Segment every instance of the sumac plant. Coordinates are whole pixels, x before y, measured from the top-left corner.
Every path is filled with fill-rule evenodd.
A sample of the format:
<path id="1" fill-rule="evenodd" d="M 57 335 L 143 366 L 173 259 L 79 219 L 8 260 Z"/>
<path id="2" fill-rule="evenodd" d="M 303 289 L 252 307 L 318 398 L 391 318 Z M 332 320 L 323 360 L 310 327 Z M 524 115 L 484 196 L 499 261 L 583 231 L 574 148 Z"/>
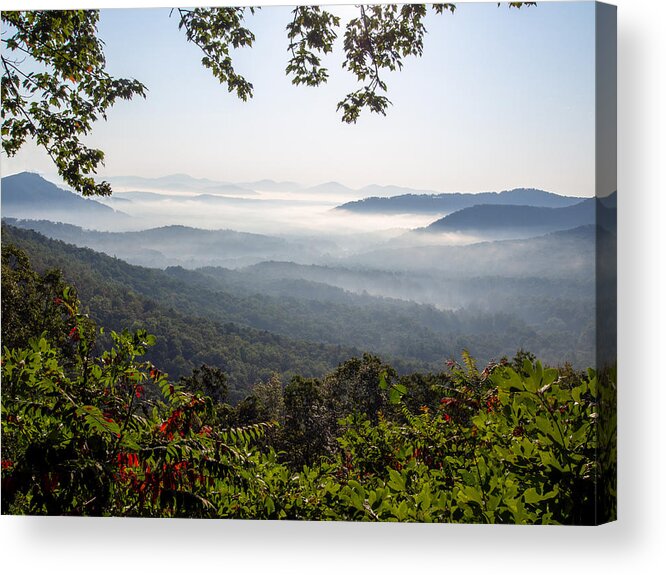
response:
<path id="1" fill-rule="evenodd" d="M 598 399 L 599 393 L 596 374 L 592 370 L 574 380 L 561 378 L 558 370 L 525 360 L 519 372 L 507 365 L 493 365 L 479 373 L 469 357 L 465 356 L 466 370 L 451 362 L 452 384 L 444 388 L 440 406 L 434 410 L 424 406 L 418 415 L 408 412 L 403 399 L 404 388 L 394 386 L 390 400 L 402 413 L 402 420 L 380 417 L 376 425 L 363 415 L 352 415 L 341 422 L 345 430 L 338 440 L 341 448 L 335 462 L 320 466 L 321 474 L 313 477 L 312 471 L 299 477 L 303 491 L 301 501 L 315 501 L 323 507 L 317 512 L 302 503 L 295 511 L 298 518 L 344 518 L 349 520 L 541 524 L 595 524 L 598 520 L 595 505 L 604 475 L 595 452 L 615 448 L 610 444 L 599 445 Z"/>
<path id="2" fill-rule="evenodd" d="M 157 367 L 142 358 L 156 339 L 145 331 L 111 333 L 109 350 L 97 350 L 100 330 L 81 311 L 75 290 L 58 280 L 45 283 L 36 274 L 22 274 L 3 294 L 3 303 L 24 302 L 13 312 L 11 327 L 24 321 L 28 327 L 2 354 L 2 513 L 22 514 L 443 522 L 545 524 L 593 524 L 600 521 L 599 502 L 605 517 L 614 517 L 615 406 L 614 371 L 578 373 L 569 368 L 547 368 L 527 354 L 479 370 L 466 352 L 461 363 L 448 362 L 448 370 L 428 378 L 396 377 L 391 368 L 372 356 L 348 361 L 321 382 L 296 377 L 284 390 L 277 388 L 288 417 L 278 434 L 263 432 L 277 422 L 262 422 L 240 427 L 225 427 L 227 421 L 241 421 L 238 410 L 226 405 L 229 417 L 219 419 L 220 404 L 197 387 L 174 383 Z M 306 458 L 297 458 L 316 438 L 307 433 L 307 423 L 331 436 Z M 322 392 L 339 393 L 344 388 L 374 401 L 327 402 Z M 422 378 L 429 386 L 426 394 L 418 386 Z M 427 398 L 427 405 L 418 405 L 417 398 Z"/>
<path id="3" fill-rule="evenodd" d="M 10 513 L 65 515 L 182 516 L 194 517 L 217 516 L 221 510 L 207 497 L 210 493 L 232 489 L 253 475 L 249 444 L 263 432 L 264 424 L 232 429 L 214 429 L 205 422 L 211 409 L 211 400 L 168 381 L 167 376 L 141 357 L 156 339 L 144 331 L 112 333 L 113 348 L 96 356 L 91 355 L 90 322 L 78 312 L 78 302 L 68 289 L 59 299 L 74 325 L 68 331 L 69 344 L 77 348 L 76 365 L 63 365 L 62 352 L 43 337 L 32 338 L 26 348 L 4 350 L 2 360 L 2 512 Z"/>

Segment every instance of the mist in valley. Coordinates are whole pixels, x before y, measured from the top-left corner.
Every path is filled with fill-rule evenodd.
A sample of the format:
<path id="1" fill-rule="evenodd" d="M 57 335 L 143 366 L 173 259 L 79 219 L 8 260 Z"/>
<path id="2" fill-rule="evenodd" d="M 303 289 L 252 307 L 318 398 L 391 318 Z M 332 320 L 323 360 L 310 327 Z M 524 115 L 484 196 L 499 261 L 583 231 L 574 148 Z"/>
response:
<path id="1" fill-rule="evenodd" d="M 71 208 L 45 220 L 35 203 L 32 210 L 3 203 L 3 219 L 9 223 L 146 268 L 159 268 L 178 280 L 219 293 L 262 298 L 276 309 L 292 301 L 305 321 L 299 329 L 256 319 L 253 325 L 295 337 L 309 337 L 306 323 L 316 321 L 325 326 L 330 314 L 375 310 L 386 321 L 365 338 L 352 337 L 340 326 L 340 336 L 316 335 L 333 344 L 353 343 L 365 350 L 422 362 L 434 370 L 447 358 L 467 348 L 482 361 L 496 360 L 525 348 L 556 364 L 568 361 L 580 366 L 593 360 L 595 227 L 582 220 L 566 220 L 571 207 L 535 207 L 540 218 L 527 232 L 519 217 L 515 226 L 476 225 L 471 212 L 472 226 L 446 227 L 451 214 L 457 217 L 468 208 L 452 212 L 405 208 L 405 195 L 393 196 L 403 211 L 367 211 L 363 201 L 348 203 L 369 190 L 353 190 L 335 182 L 309 188 L 290 182 L 229 183 L 183 177 L 162 179 L 116 178 L 113 196 L 95 199 L 102 211 L 94 216 Z M 423 329 L 412 348 L 394 334 L 404 331 L 413 334 Z M 405 188 L 374 187 L 372 192 L 403 193 Z M 426 341 L 434 341 L 434 350 L 425 351 Z M 520 206 L 499 206 L 509 213 Z M 392 321 L 403 317 L 402 327 Z M 474 197 L 464 200 L 474 207 Z M 542 203 L 543 191 L 534 200 Z"/>

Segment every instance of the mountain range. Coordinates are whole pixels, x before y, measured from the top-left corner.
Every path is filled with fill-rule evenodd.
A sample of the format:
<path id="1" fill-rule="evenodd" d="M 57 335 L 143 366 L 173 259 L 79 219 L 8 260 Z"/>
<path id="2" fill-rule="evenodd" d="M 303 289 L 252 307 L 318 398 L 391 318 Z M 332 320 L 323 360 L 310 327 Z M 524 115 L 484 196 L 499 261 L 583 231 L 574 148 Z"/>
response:
<path id="1" fill-rule="evenodd" d="M 543 277 L 555 280 L 559 278 L 577 277 L 594 269 L 595 251 L 595 240 L 601 231 L 592 224 L 527 238 L 479 242 L 467 245 L 426 245 L 402 247 L 385 247 L 348 257 L 343 261 L 346 266 L 360 266 L 408 272 L 428 269 L 445 273 L 454 278 L 481 276 Z"/>
<path id="2" fill-rule="evenodd" d="M 136 190 L 150 189 L 172 191 L 196 191 L 213 194 L 249 196 L 256 195 L 255 191 L 247 186 L 201 178 L 195 178 L 186 174 L 173 174 L 155 178 L 150 178 L 135 176 L 113 176 L 98 179 L 108 181 L 113 187 Z"/>
<path id="3" fill-rule="evenodd" d="M 172 225 L 138 231 L 112 232 L 84 229 L 78 226 L 42 220 L 23 220 L 12 218 L 3 218 L 4 222 L 21 228 L 34 230 L 49 237 L 83 247 L 87 247 L 114 257 L 119 257 L 133 264 L 164 268 L 169 266 L 180 265 L 191 268 L 207 265 L 221 265 L 232 267 L 251 264 L 267 259 L 306 258 L 312 250 L 306 242 L 296 242 L 273 236 L 241 232 L 226 229 L 216 230 L 207 230 L 178 225 Z"/>
<path id="4" fill-rule="evenodd" d="M 554 281 L 534 275 L 514 278 L 488 277 L 482 268 L 476 272 L 485 276 L 461 280 L 456 289 L 468 294 L 474 290 L 476 301 L 489 307 L 447 310 L 411 301 L 374 296 L 362 291 L 344 291 L 327 282 L 357 282 L 357 289 L 393 282 L 393 289 L 406 280 L 445 292 L 455 289 L 457 282 L 437 282 L 437 275 L 377 273 L 371 269 L 265 264 L 242 270 L 211 268 L 188 270 L 178 267 L 159 270 L 136 266 L 91 250 L 48 239 L 32 230 L 21 230 L 3 223 L 3 245 L 13 243 L 27 251 L 36 269 L 42 271 L 56 267 L 65 270 L 65 277 L 76 286 L 81 301 L 88 302 L 90 315 L 108 329 L 143 326 L 158 336 L 158 344 L 147 356 L 175 376 L 184 375 L 202 363 L 219 366 L 229 375 L 229 382 L 238 397 L 254 383 L 278 371 L 288 381 L 289 374 L 319 375 L 360 350 L 380 354 L 400 370 L 435 369 L 459 349 L 467 349 L 481 361 L 513 353 L 527 341 L 531 349 L 557 361 L 567 359 L 585 364 L 590 345 L 579 343 L 572 347 L 572 342 L 582 336 L 591 317 L 590 294 L 594 284 L 559 278 Z M 506 243 L 506 262 L 515 246 Z M 493 244 L 484 247 L 492 257 Z M 533 257 L 543 257 L 544 252 L 535 252 Z"/>
<path id="5" fill-rule="evenodd" d="M 462 234 L 464 241 L 522 238 L 599 223 L 615 233 L 616 194 L 602 200 L 561 196 L 540 190 L 520 188 L 501 192 L 487 192 L 476 194 L 405 194 L 388 198 L 372 197 L 338 206 L 335 210 L 355 212 L 361 214 L 390 214 L 431 213 L 435 216 L 446 213 L 426 226 L 391 239 L 393 248 L 427 245 L 436 234 Z M 176 192 L 140 191 L 118 192 L 109 198 L 90 199 L 60 188 L 36 174 L 26 172 L 2 178 L 2 217 L 20 220 L 46 220 L 101 230 L 123 231 L 144 226 L 159 227 L 160 219 L 145 202 L 160 202 L 160 214 L 175 213 L 179 208 L 168 201 L 187 201 L 189 210 L 203 209 L 202 214 L 212 213 L 210 209 L 243 208 L 269 218 L 275 207 L 285 211 L 291 203 L 300 208 L 305 200 L 253 197 L 253 191 L 246 197 L 203 192 L 184 197 Z M 293 259 L 295 245 L 289 245 L 290 254 L 286 254 L 284 241 L 257 234 L 235 236 L 231 230 L 203 231 L 193 227 L 180 229 L 165 227 L 159 242 L 148 236 L 110 236 L 90 234 L 83 238 L 82 233 L 42 223 L 39 229 L 50 236 L 74 241 L 73 232 L 77 243 L 109 253 L 119 253 L 131 262 L 148 264 L 154 258 L 168 251 L 177 259 L 159 258 L 152 265 L 210 265 L 213 260 L 196 257 L 196 253 L 212 255 L 217 265 L 237 266 L 253 263 L 252 257 L 267 259 Z M 142 181 L 151 185 L 198 186 L 199 191 L 227 183 L 177 174 L 154 179 L 121 177 L 114 179 L 123 184 Z M 341 195 L 348 193 L 380 191 L 390 193 L 404 189 L 393 186 L 370 186 L 354 191 L 335 181 L 299 190 L 316 195 Z M 285 189 L 293 183 L 265 180 L 244 184 Z M 117 206 L 132 213 L 134 217 L 113 208 Z M 133 207 L 135 202 L 141 202 L 140 209 Z M 234 258 L 246 258 L 234 264 Z"/>
<path id="6" fill-rule="evenodd" d="M 583 198 L 564 196 L 541 190 L 528 188 L 519 188 L 500 192 L 464 193 L 404 193 L 387 197 L 368 197 L 364 199 L 345 203 L 335 209 L 360 213 L 387 214 L 403 213 L 408 214 L 419 214 L 423 213 L 444 214 L 470 207 L 483 204 L 496 205 L 521 205 L 539 207 L 567 207 L 580 202 Z M 370 192 L 382 191 L 389 195 L 393 192 L 406 189 L 393 187 L 370 186 L 362 190 Z"/>
<path id="7" fill-rule="evenodd" d="M 153 178 L 134 176 L 113 176 L 99 179 L 108 181 L 118 192 L 156 190 L 167 192 L 172 191 L 185 191 L 232 196 L 254 196 L 261 192 L 292 192 L 297 191 L 314 194 L 333 194 L 359 197 L 359 190 L 354 190 L 336 182 L 328 182 L 309 187 L 305 187 L 295 182 L 264 179 L 255 181 L 239 182 L 218 181 L 205 178 L 195 178 L 185 174 L 173 174 L 165 176 Z"/>
<path id="8" fill-rule="evenodd" d="M 478 205 L 462 209 L 437 220 L 425 228 L 420 229 L 415 232 L 457 232 L 495 239 L 504 238 L 522 238 L 577 228 L 583 226 L 595 225 L 612 234 L 616 234 L 616 193 L 602 199 L 589 198 L 569 206 L 556 208 L 521 205 Z"/>
<path id="9" fill-rule="evenodd" d="M 425 232 L 454 232 L 473 233 L 501 237 L 508 233 L 514 236 L 527 236 L 574 228 L 595 223 L 595 199 L 591 198 L 570 206 L 557 208 L 549 207 L 539 207 L 527 205 L 492 205 L 488 204 L 478 205 L 456 211 L 434 222 L 425 228 Z"/>
<path id="10" fill-rule="evenodd" d="M 131 217 L 125 213 L 114 209 L 96 200 L 84 197 L 60 188 L 35 173 L 24 172 L 2 178 L 1 193 L 2 217 L 8 217 L 32 219 L 43 219 L 79 225 L 89 225 L 94 221 L 96 227 L 103 229 L 118 226 L 124 226 L 131 222 Z"/>

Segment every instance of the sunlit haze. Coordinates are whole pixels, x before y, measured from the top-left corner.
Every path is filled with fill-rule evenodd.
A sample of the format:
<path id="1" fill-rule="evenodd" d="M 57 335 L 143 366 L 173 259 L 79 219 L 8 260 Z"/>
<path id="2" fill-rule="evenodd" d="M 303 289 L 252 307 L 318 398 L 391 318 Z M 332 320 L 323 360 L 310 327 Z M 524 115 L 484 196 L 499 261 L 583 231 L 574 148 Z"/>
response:
<path id="1" fill-rule="evenodd" d="M 385 118 L 364 112 L 356 125 L 343 125 L 335 104 L 357 86 L 348 72 L 342 70 L 342 37 L 338 38 L 335 53 L 324 59 L 330 70 L 330 83 L 320 88 L 294 87 L 284 73 L 288 57 L 285 27 L 290 18 L 290 8 L 266 7 L 246 23 L 256 34 L 255 46 L 234 52 L 236 68 L 254 84 L 255 98 L 245 103 L 227 92 L 200 63 L 201 53 L 188 42 L 168 9 L 102 10 L 99 32 L 105 43 L 109 70 L 113 75 L 140 79 L 148 88 L 147 98 L 115 104 L 106 122 L 98 122 L 87 142 L 106 151 L 106 162 L 99 176 L 127 175 L 154 177 L 180 172 L 227 182 L 255 181 L 266 178 L 293 181 L 306 186 L 334 180 L 354 189 L 372 184 L 393 185 L 436 191 L 497 191 L 518 187 L 534 187 L 564 195 L 593 196 L 594 190 L 594 3 L 543 3 L 534 8 L 518 10 L 492 4 L 460 4 L 454 15 L 428 16 L 423 58 L 407 58 L 403 70 L 386 76 L 391 105 Z M 58 182 L 53 165 L 44 153 L 27 144 L 15 158 L 2 158 L 3 176 L 28 169 Z M 355 12 L 352 7 L 336 7 L 343 20 Z"/>

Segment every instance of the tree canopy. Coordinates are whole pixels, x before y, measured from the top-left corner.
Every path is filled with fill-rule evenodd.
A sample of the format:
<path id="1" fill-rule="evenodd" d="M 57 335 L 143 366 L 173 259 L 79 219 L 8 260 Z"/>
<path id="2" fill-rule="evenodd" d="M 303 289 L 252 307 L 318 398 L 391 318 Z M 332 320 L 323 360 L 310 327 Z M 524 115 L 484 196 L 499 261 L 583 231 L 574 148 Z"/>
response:
<path id="1" fill-rule="evenodd" d="M 220 371 L 205 365 L 177 383 L 145 356 L 158 339 L 145 330 L 110 332 L 111 341 L 97 349 L 103 333 L 83 312 L 76 290 L 52 272 L 35 273 L 25 252 L 3 245 L 3 311 L 12 310 L 12 324 L 22 327 L 2 355 L 2 514 L 263 519 L 593 525 L 616 518 L 615 369 L 606 374 L 549 368 L 526 353 L 479 369 L 469 353 L 437 373 L 400 375 L 371 354 L 349 359 L 321 379 L 295 375 L 284 388 L 275 374 L 235 408 L 225 403 L 226 379 Z"/>
<path id="2" fill-rule="evenodd" d="M 98 11 L 50 11 L 2 12 L 3 33 L 2 76 L 2 147 L 9 157 L 14 155 L 29 137 L 46 150 L 65 182 L 84 195 L 107 195 L 111 193 L 110 185 L 105 182 L 97 184 L 91 175 L 104 159 L 103 151 L 86 147 L 81 138 L 91 131 L 93 123 L 99 118 L 106 118 L 106 112 L 119 98 L 128 100 L 137 95 L 145 97 L 146 86 L 135 80 L 113 78 L 107 71 L 102 42 L 97 35 Z"/>
<path id="3" fill-rule="evenodd" d="M 102 42 L 98 35 L 99 11 L 95 10 L 2 11 L 2 148 L 11 157 L 31 138 L 48 153 L 64 181 L 83 195 L 109 195 L 112 187 L 106 182 L 97 182 L 93 176 L 104 159 L 104 151 L 87 147 L 81 138 L 89 134 L 96 119 L 106 119 L 107 110 L 119 99 L 129 100 L 136 96 L 146 97 L 146 87 L 138 80 L 112 77 L 107 71 Z M 429 10 L 437 14 L 455 13 L 455 3 L 358 5 L 358 16 L 345 23 L 343 37 L 344 59 L 342 67 L 356 78 L 360 86 L 337 103 L 337 109 L 344 123 L 356 123 L 363 110 L 385 115 L 390 103 L 385 73 L 402 69 L 405 58 L 422 56 L 425 31 L 424 19 Z M 253 96 L 253 84 L 235 70 L 231 50 L 254 45 L 255 36 L 246 25 L 246 17 L 259 9 L 252 7 L 172 9 L 188 40 L 200 48 L 203 54 L 201 62 L 228 90 L 245 102 Z M 295 85 L 318 86 L 328 81 L 329 73 L 321 58 L 332 51 L 342 22 L 339 17 L 319 6 L 296 6 L 286 29 L 290 58 L 285 71 Z M 507 6 L 517 8 L 536 2 L 510 2 Z"/>

